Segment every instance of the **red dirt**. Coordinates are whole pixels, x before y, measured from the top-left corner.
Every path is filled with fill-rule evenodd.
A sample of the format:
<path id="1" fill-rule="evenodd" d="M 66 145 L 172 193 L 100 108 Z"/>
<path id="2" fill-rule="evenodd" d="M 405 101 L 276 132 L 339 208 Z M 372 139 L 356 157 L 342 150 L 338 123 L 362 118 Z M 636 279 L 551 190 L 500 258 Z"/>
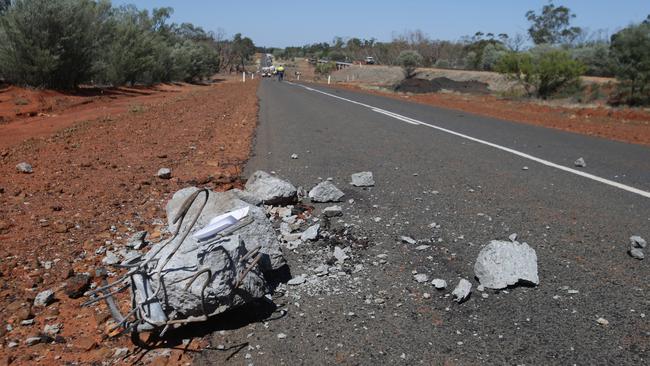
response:
<path id="1" fill-rule="evenodd" d="M 103 256 L 94 254 L 102 245 L 110 250 L 114 243 L 123 244 L 134 230 L 148 230 L 152 241 L 161 240 L 160 230 L 164 216 L 164 205 L 174 191 L 190 185 L 206 186 L 220 191 L 241 185 L 237 178 L 248 156 L 257 118 L 257 82 L 223 82 L 209 86 L 187 86 L 176 89 L 173 93 L 156 93 L 142 97 L 119 96 L 116 101 L 104 100 L 60 110 L 59 116 L 52 118 L 53 123 L 35 128 L 44 118 L 20 119 L 0 126 L 0 134 L 3 138 L 0 152 L 0 270 L 0 361 L 15 364 L 59 364 L 74 362 L 85 364 L 106 362 L 123 363 L 181 364 L 190 361 L 190 354 L 181 350 L 140 352 L 124 361 L 113 357 L 116 348 L 124 347 L 135 350 L 128 337 L 112 337 L 107 334 L 106 309 L 103 304 L 87 308 L 78 307 L 85 299 L 70 299 L 61 288 L 72 272 L 94 274 Z M 63 324 L 61 335 L 65 343 L 25 345 L 25 339 L 42 331 L 45 324 Z M 43 310 L 30 306 L 36 294 L 45 289 L 54 289 L 57 301 Z M 34 174 L 20 174 L 14 168 L 22 160 L 34 166 Z M 154 177 L 160 167 L 170 167 L 173 173 L 171 181 Z M 22 326 L 19 321 L 29 317 L 30 311 L 35 320 L 33 325 Z M 194 340 L 188 345 L 189 350 L 200 348 L 201 340 Z M 19 343 L 15 348 L 6 347 L 11 341 Z M 137 103 L 139 108 L 129 109 L 131 103 Z M 21 130 L 19 137 L 7 135 Z M 51 270 L 43 264 L 51 260 Z M 178 350 L 187 347 L 179 343 Z M 126 293 L 121 302 L 128 301 Z M 6 331 L 9 324 L 14 330 Z"/>
<path id="2" fill-rule="evenodd" d="M 548 105 L 533 101 L 511 100 L 501 99 L 491 95 L 479 95 L 440 93 L 433 93 L 414 95 L 408 95 L 367 89 L 355 84 L 337 84 L 336 87 L 429 105 L 451 109 L 512 121 L 519 122 L 626 142 L 644 145 L 650 145 L 650 111 L 646 110 L 633 108 L 583 107 L 573 108 Z"/>

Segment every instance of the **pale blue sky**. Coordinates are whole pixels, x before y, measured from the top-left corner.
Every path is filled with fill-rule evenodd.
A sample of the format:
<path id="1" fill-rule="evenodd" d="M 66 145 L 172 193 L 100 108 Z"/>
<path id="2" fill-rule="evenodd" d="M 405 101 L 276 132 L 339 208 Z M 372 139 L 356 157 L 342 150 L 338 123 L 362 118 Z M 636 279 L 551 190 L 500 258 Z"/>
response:
<path id="1" fill-rule="evenodd" d="M 267 1 L 167 0 L 112 0 L 117 5 L 132 3 L 141 8 L 150 9 L 156 7 L 171 6 L 175 11 L 172 22 L 191 22 L 208 30 L 223 29 L 228 36 L 239 32 L 252 38 L 256 45 L 281 47 L 318 42 L 331 42 L 334 36 L 370 38 L 386 41 L 396 32 L 419 29 L 435 39 L 457 40 L 464 35 L 471 35 L 477 31 L 514 34 L 525 33 L 528 25 L 524 15 L 530 9 L 540 10 L 547 0 L 494 0 L 490 1 L 468 0 L 427 1 L 423 0 L 370 0 L 362 1 L 342 0 L 312 1 L 306 0 Z M 577 15 L 573 24 L 595 31 L 601 29 L 610 34 L 633 22 L 641 22 L 650 12 L 650 0 L 566 0 L 553 3 L 567 6 Z"/>

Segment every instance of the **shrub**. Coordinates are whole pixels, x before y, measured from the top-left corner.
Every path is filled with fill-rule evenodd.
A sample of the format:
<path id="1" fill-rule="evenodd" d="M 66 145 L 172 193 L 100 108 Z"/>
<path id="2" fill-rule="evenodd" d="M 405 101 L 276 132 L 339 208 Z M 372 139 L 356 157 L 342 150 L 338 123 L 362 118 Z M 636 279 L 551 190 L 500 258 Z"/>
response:
<path id="1" fill-rule="evenodd" d="M 619 81 L 618 95 L 615 102 L 635 105 L 646 104 L 650 103 L 650 23 L 645 22 L 640 24 L 631 26 L 624 29 L 612 36 L 610 52 L 614 63 L 614 71 L 616 76 Z"/>
<path id="2" fill-rule="evenodd" d="M 592 44 L 585 45 L 578 47 L 569 49 L 571 57 L 579 61 L 584 64 L 586 69 L 585 74 L 591 76 L 613 76 L 612 67 L 612 63 L 609 50 L 609 46 L 603 42 L 600 42 Z"/>
<path id="3" fill-rule="evenodd" d="M 72 88 L 91 79 L 97 50 L 98 35 L 105 33 L 103 29 L 110 9 L 110 3 L 105 1 L 96 2 L 89 0 L 16 0 L 0 18 L 0 63 L 4 77 L 9 81 L 14 83 L 59 88 Z"/>
<path id="4" fill-rule="evenodd" d="M 572 59 L 566 51 L 556 49 L 546 52 L 537 54 L 512 52 L 505 55 L 499 60 L 496 68 L 498 72 L 506 74 L 522 83 L 529 95 L 534 91 L 537 96 L 545 99 L 563 88 L 574 87 L 579 86 L 580 78 L 584 71 L 584 66 L 579 62 Z"/>
<path id="5" fill-rule="evenodd" d="M 315 72 L 318 74 L 324 75 L 329 74 L 336 69 L 336 64 L 333 62 L 328 62 L 326 63 L 321 63 L 317 64 L 315 68 Z"/>
<path id="6" fill-rule="evenodd" d="M 418 66 L 422 63 L 423 59 L 421 55 L 417 51 L 413 50 L 406 50 L 399 53 L 397 60 L 397 64 L 401 66 L 405 73 L 405 78 L 411 78 L 415 75 L 415 71 Z"/>

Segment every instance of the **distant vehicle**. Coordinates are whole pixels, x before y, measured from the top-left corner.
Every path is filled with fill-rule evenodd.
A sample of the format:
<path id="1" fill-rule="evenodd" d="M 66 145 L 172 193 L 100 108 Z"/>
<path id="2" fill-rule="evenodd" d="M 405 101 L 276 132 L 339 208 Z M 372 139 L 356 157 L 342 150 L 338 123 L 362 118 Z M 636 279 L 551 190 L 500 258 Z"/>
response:
<path id="1" fill-rule="evenodd" d="M 365 59 L 365 63 L 370 65 L 375 64 L 375 61 L 373 57 L 371 56 L 367 56 Z"/>

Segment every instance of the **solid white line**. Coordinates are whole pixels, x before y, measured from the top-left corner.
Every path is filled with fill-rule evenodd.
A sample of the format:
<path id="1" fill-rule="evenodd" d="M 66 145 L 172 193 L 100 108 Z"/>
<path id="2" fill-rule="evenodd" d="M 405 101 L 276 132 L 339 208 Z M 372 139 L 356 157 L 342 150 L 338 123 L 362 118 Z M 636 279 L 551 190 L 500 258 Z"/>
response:
<path id="1" fill-rule="evenodd" d="M 472 141 L 492 147 L 536 162 L 541 164 L 596 181 L 605 184 L 633 193 L 634 193 L 650 199 L 650 192 L 646 191 L 585 172 L 554 163 L 528 154 L 523 152 L 473 137 L 441 127 L 427 123 L 376 107 L 349 99 L 338 96 L 299 84 L 291 84 L 297 85 L 309 90 L 371 109 L 371 110 L 408 123 L 414 125 L 422 125 Z"/>

